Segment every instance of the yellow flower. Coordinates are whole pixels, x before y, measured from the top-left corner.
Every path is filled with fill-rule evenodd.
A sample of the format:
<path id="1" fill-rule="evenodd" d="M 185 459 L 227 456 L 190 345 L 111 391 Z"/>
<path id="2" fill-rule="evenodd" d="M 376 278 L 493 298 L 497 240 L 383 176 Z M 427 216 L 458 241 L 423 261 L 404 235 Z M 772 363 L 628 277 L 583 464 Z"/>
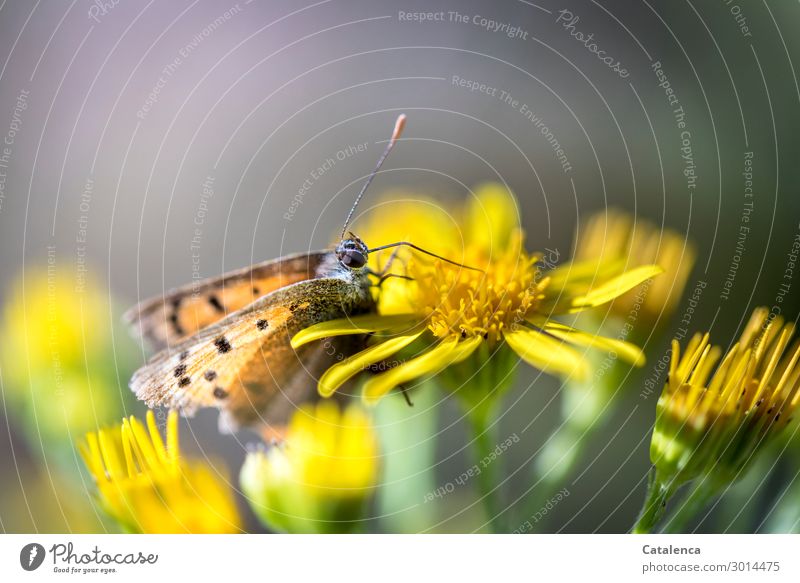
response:
<path id="1" fill-rule="evenodd" d="M 255 513 L 273 530 L 294 533 L 352 532 L 359 529 L 366 505 L 376 485 L 377 477 L 377 438 L 370 420 L 360 408 L 352 406 L 341 412 L 334 402 L 320 402 L 316 407 L 303 406 L 292 417 L 284 442 L 271 445 L 267 449 L 249 453 L 241 472 L 240 483 Z"/>
<path id="2" fill-rule="evenodd" d="M 668 381 L 658 402 L 656 423 L 651 443 L 651 459 L 662 477 L 682 484 L 705 472 L 716 482 L 729 483 L 741 477 L 753 459 L 791 422 L 800 401 L 800 343 L 788 349 L 796 326 L 771 315 L 766 308 L 758 308 L 754 312 L 739 340 L 718 363 L 723 352 L 719 347 L 709 345 L 709 334 L 693 336 L 682 355 L 678 342 L 674 341 Z"/>
<path id="3" fill-rule="evenodd" d="M 580 223 L 576 231 L 575 260 L 571 268 L 573 277 L 578 281 L 603 280 L 620 274 L 627 269 L 655 263 L 665 271 L 662 275 L 644 282 L 601 307 L 581 313 L 572 325 L 588 331 L 595 331 L 638 344 L 654 340 L 654 328 L 660 323 L 665 329 L 670 322 L 669 317 L 680 300 L 695 259 L 694 247 L 680 234 L 668 229 L 660 229 L 648 221 L 635 218 L 624 211 L 610 209 L 590 215 Z M 603 426 L 604 422 L 612 418 L 618 391 L 630 385 L 624 381 L 631 375 L 630 367 L 623 362 L 613 360 L 613 354 L 595 353 L 592 361 L 597 372 L 588 382 L 566 382 L 561 397 L 561 421 L 558 431 L 546 442 L 534 463 L 538 478 L 553 489 L 573 471 L 592 435 Z"/>
<path id="4" fill-rule="evenodd" d="M 402 191 L 389 191 L 383 200 L 379 201 L 371 215 L 373 219 L 368 221 L 359 233 L 371 246 L 377 246 L 379 242 L 390 243 L 402 241 L 409 241 L 434 253 L 458 261 L 463 260 L 463 243 L 459 243 L 457 250 L 453 248 L 452 241 L 460 241 L 460 216 L 454 216 L 449 207 L 431 197 Z M 382 314 L 404 314 L 413 310 L 414 295 L 410 293 L 405 281 L 393 277 L 384 281 L 379 289 L 375 289 L 375 296 L 380 299 Z M 389 258 L 391 251 L 374 253 L 369 256 L 369 266 L 376 273 L 381 272 Z M 392 273 L 402 273 L 403 265 L 407 265 L 410 255 L 405 248 L 399 248 L 395 264 L 400 269 L 392 269 Z"/>
<path id="5" fill-rule="evenodd" d="M 15 280 L 4 308 L 3 337 L 14 341 L 4 341 L 0 350 L 6 382 L 26 386 L 32 376 L 46 373 L 50 384 L 56 384 L 63 375 L 76 369 L 85 370 L 87 357 L 95 347 L 108 345 L 109 339 L 109 304 L 107 295 L 94 282 L 88 281 L 81 292 L 76 291 L 75 282 L 61 272 L 51 269 L 30 270 Z"/>
<path id="6" fill-rule="evenodd" d="M 542 263 L 542 254 L 529 254 L 524 247 L 514 195 L 498 185 L 486 185 L 477 190 L 475 198 L 463 208 L 449 211 L 463 231 L 449 229 L 426 236 L 439 238 L 435 249 L 449 259 L 478 269 L 464 268 L 405 249 L 395 261 L 412 280 L 390 279 L 393 291 L 380 290 L 378 315 L 367 315 L 321 323 L 298 333 L 292 340 L 294 348 L 326 337 L 353 334 L 370 334 L 372 344 L 367 349 L 331 367 L 319 380 L 319 394 L 329 396 L 356 374 L 390 358 L 416 341 L 420 353 L 369 379 L 364 386 L 364 398 L 372 404 L 393 388 L 413 380 L 435 374 L 478 354 L 484 359 L 494 354 L 502 355 L 507 347 L 532 366 L 556 374 L 586 378 L 589 372 L 588 360 L 576 347 L 606 349 L 639 366 L 644 360 L 640 349 L 626 342 L 589 334 L 553 320 L 551 316 L 575 313 L 610 301 L 661 272 L 657 265 L 646 265 L 602 279 L 586 277 L 592 266 L 576 264 L 553 268 Z M 382 225 L 392 224 L 394 229 L 405 227 L 418 243 L 415 213 L 410 208 L 404 212 L 378 213 L 368 234 L 381 232 Z M 382 235 L 374 241 L 364 237 L 373 246 L 392 243 Z"/>
<path id="7" fill-rule="evenodd" d="M 160 436 L 153 412 L 147 411 L 147 427 L 135 418 L 124 419 L 122 425 L 87 434 L 85 441 L 79 444 L 79 450 L 97 485 L 99 502 L 106 512 L 128 532 L 149 533 L 232 533 L 240 531 L 240 519 L 227 479 L 210 466 L 200 462 L 189 462 L 181 459 L 178 441 L 178 413 L 170 411 L 167 421 L 166 446 Z"/>
<path id="8" fill-rule="evenodd" d="M 128 391 L 119 389 L 120 379 L 125 379 L 131 364 L 129 352 L 125 350 L 126 334 L 111 335 L 117 318 L 112 312 L 108 292 L 94 280 L 77 281 L 53 265 L 28 270 L 13 282 L 3 313 L 0 329 L 4 340 L 0 345 L 0 363 L 2 367 L 4 388 L 12 406 L 36 441 L 47 440 L 47 456 L 64 444 L 64 458 L 70 466 L 74 465 L 71 435 L 79 435 L 118 418 L 123 412 Z M 120 343 L 114 348 L 114 340 Z"/>
<path id="9" fill-rule="evenodd" d="M 600 278 L 620 273 L 624 268 L 657 263 L 664 271 L 661 276 L 632 289 L 609 304 L 610 313 L 629 321 L 642 320 L 642 324 L 648 325 L 654 323 L 660 318 L 668 318 L 681 298 L 688 278 L 694 265 L 696 254 L 694 247 L 683 235 L 670 229 L 663 229 L 648 221 L 635 218 L 622 210 L 610 209 L 590 216 L 578 226 L 574 256 L 576 261 L 595 266 L 595 275 Z"/>

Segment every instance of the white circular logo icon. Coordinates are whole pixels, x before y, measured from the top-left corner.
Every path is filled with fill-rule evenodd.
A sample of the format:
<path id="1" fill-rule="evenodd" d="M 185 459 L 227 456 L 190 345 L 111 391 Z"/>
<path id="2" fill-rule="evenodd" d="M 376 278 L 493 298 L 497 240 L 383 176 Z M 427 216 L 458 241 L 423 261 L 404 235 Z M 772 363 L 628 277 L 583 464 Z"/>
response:
<path id="1" fill-rule="evenodd" d="M 46 552 L 43 546 L 37 543 L 29 543 L 23 547 L 20 553 L 20 563 L 23 569 L 27 571 L 32 571 L 40 567 L 44 560 Z"/>

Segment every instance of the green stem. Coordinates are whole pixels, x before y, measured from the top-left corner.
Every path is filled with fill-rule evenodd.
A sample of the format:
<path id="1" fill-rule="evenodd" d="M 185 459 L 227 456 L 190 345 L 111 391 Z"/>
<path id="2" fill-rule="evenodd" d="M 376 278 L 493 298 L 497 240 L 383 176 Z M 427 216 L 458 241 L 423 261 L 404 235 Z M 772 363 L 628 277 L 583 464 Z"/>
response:
<path id="1" fill-rule="evenodd" d="M 687 524 L 705 508 L 708 504 L 719 493 L 719 488 L 706 476 L 697 479 L 693 485 L 689 493 L 672 515 L 661 532 L 670 533 L 680 533 L 685 531 Z"/>
<path id="2" fill-rule="evenodd" d="M 522 517 L 520 522 L 526 520 L 540 512 L 550 498 L 559 490 L 574 471 L 582 457 L 592 429 L 587 428 L 582 425 L 565 421 L 543 446 L 541 451 L 534 461 L 532 476 L 536 485 L 526 496 L 522 505 Z"/>
<path id="3" fill-rule="evenodd" d="M 475 355 L 461 365 L 447 368 L 436 379 L 452 392 L 462 407 L 472 433 L 471 448 L 474 460 L 479 472 L 475 477 L 488 520 L 489 529 L 493 532 L 504 532 L 503 505 L 501 497 L 502 460 L 492 454 L 498 445 L 496 415 L 503 396 L 513 383 L 515 376 L 514 364 L 517 357 L 511 349 L 504 345 L 499 346 L 496 350 L 487 343 L 482 343 Z"/>
<path id="4" fill-rule="evenodd" d="M 586 447 L 594 433 L 603 424 L 604 420 L 598 419 L 588 425 L 581 420 L 574 420 L 568 417 L 543 446 L 534 463 L 534 471 L 546 489 L 559 489 L 574 472 L 579 463 L 583 459 Z"/>
<path id="5" fill-rule="evenodd" d="M 602 378 L 586 383 L 576 382 L 565 384 L 562 395 L 561 414 L 562 423 L 544 444 L 531 466 L 531 478 L 536 485 L 524 500 L 520 522 L 527 520 L 541 511 L 551 497 L 561 490 L 584 458 L 592 437 L 612 418 L 618 402 L 614 397 L 614 393 L 624 375 L 630 373 L 630 367 L 623 364 L 615 363 Z"/>
<path id="6" fill-rule="evenodd" d="M 484 402 L 467 411 L 467 416 L 473 435 L 471 446 L 475 464 L 480 471 L 476 477 L 483 506 L 487 515 L 490 530 L 495 533 L 503 531 L 503 522 L 501 516 L 503 512 L 499 480 L 501 475 L 499 459 L 483 463 L 487 459 L 491 460 L 491 455 L 497 443 L 496 432 L 492 426 L 492 422 L 494 407 Z"/>
<path id="7" fill-rule="evenodd" d="M 796 481 L 780 491 L 780 500 L 774 508 L 770 505 L 772 509 L 770 516 L 763 530 L 768 533 L 788 534 L 793 533 L 800 533 L 800 481 Z"/>
<path id="8" fill-rule="evenodd" d="M 644 534 L 652 532 L 664 514 L 667 502 L 674 492 L 673 487 L 668 483 L 664 482 L 658 474 L 657 470 L 654 468 L 651 472 L 646 499 L 639 517 L 631 532 L 634 534 Z"/>
<path id="9" fill-rule="evenodd" d="M 377 424 L 383 453 L 382 485 L 378 492 L 378 505 L 380 510 L 382 531 L 392 533 L 415 533 L 431 528 L 438 520 L 436 511 L 432 511 L 430 504 L 420 504 L 427 494 L 435 489 L 435 440 L 438 410 L 435 405 L 440 397 L 435 382 L 427 381 L 423 387 L 413 393 L 413 407 L 409 407 L 405 399 L 398 394 L 388 395 L 376 409 Z"/>

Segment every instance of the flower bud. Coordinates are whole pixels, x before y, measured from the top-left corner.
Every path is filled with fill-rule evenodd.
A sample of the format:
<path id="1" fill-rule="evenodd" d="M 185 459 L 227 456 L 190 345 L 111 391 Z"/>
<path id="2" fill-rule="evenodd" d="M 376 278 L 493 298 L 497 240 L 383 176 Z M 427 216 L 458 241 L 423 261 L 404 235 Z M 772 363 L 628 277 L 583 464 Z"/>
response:
<path id="1" fill-rule="evenodd" d="M 661 475 L 670 477 L 679 484 L 706 473 L 717 483 L 730 483 L 741 477 L 755 457 L 791 423 L 800 398 L 800 369 L 797 365 L 800 357 L 800 343 L 796 342 L 789 349 L 795 326 L 771 315 L 764 307 L 754 312 L 739 340 L 720 361 L 721 349 L 710 345 L 708 334 L 694 336 L 682 355 L 677 341 L 673 341 L 673 350 L 668 381 L 658 402 L 656 423 L 651 444 L 651 459 Z"/>
<path id="2" fill-rule="evenodd" d="M 256 515 L 272 530 L 293 533 L 337 533 L 358 531 L 365 516 L 367 504 L 376 486 L 377 474 L 377 438 L 369 418 L 360 408 L 353 406 L 341 412 L 334 402 L 322 401 L 315 407 L 307 406 L 300 408 L 294 415 L 287 430 L 285 441 L 248 454 L 241 472 L 241 485 Z"/>

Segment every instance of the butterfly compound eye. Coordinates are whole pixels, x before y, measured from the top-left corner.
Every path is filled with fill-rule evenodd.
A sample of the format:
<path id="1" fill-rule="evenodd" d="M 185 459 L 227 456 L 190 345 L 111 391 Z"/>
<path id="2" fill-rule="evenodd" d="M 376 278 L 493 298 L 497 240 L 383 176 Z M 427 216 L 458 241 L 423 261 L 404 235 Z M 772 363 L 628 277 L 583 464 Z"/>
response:
<path id="1" fill-rule="evenodd" d="M 338 246 L 336 250 L 336 254 L 340 264 L 349 269 L 361 269 L 367 264 L 368 248 L 359 238 L 343 240 Z"/>
<path id="2" fill-rule="evenodd" d="M 360 250 L 356 249 L 348 249 L 339 254 L 339 260 L 341 264 L 351 269 L 358 269 L 363 267 L 366 263 L 366 258 Z"/>

